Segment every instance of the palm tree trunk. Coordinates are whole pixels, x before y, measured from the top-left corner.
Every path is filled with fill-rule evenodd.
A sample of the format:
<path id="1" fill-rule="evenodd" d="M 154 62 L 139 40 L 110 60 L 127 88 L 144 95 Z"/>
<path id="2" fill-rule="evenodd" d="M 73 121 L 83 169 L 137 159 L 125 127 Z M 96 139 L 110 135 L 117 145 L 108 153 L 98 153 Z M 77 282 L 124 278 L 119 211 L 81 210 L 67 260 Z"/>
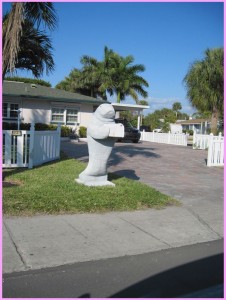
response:
<path id="1" fill-rule="evenodd" d="M 2 52 L 3 60 L 2 67 L 3 77 L 2 79 L 4 80 L 5 75 L 7 71 L 13 72 L 16 64 L 19 47 L 20 38 L 22 33 L 22 24 L 24 20 L 23 18 L 24 4 L 23 2 L 16 2 L 18 3 L 13 3 L 11 13 L 10 11 L 9 15 L 6 25 L 5 23 L 5 27 L 3 23 L 3 54 Z"/>
<path id="2" fill-rule="evenodd" d="M 219 110 L 214 106 L 212 111 L 211 124 L 211 131 L 215 136 L 217 133 L 217 128 L 219 116 Z"/>

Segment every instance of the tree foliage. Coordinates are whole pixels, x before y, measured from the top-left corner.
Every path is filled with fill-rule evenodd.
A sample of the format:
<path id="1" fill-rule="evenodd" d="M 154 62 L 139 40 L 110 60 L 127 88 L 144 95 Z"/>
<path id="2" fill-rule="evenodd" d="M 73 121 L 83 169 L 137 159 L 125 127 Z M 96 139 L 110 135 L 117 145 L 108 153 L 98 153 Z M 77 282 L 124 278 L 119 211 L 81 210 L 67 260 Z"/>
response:
<path id="1" fill-rule="evenodd" d="M 91 56 L 83 55 L 80 61 L 82 68 L 80 69 L 73 69 L 69 75 L 64 80 L 57 84 L 56 88 L 66 89 L 66 90 L 80 93 L 96 97 L 100 97 L 106 100 L 108 92 L 111 96 L 115 94 L 117 97 L 117 102 L 124 100 L 126 96 L 131 96 L 138 104 L 138 94 L 145 98 L 148 95 L 142 86 L 149 87 L 148 82 L 138 74 L 146 69 L 144 66 L 139 64 L 134 64 L 134 59 L 131 55 L 124 57 L 121 56 L 112 50 L 105 47 L 104 50 L 104 57 L 102 61 L 99 61 Z"/>
<path id="2" fill-rule="evenodd" d="M 162 129 L 163 132 L 168 132 L 169 130 L 169 124 L 171 123 L 175 123 L 177 119 L 187 119 L 190 117 L 185 113 L 183 113 L 179 112 L 176 117 L 175 112 L 173 109 L 163 108 L 161 110 L 157 110 L 150 114 L 144 117 L 143 121 L 144 125 L 149 126 L 150 126 L 151 130 L 158 129 L 156 128 Z"/>
<path id="3" fill-rule="evenodd" d="M 178 113 L 182 108 L 182 106 L 180 102 L 175 102 L 174 104 L 173 102 L 172 109 L 176 114 L 176 117 Z"/>
<path id="4" fill-rule="evenodd" d="M 206 50 L 204 59 L 195 61 L 190 67 L 184 79 L 184 82 L 187 89 L 187 96 L 193 106 L 197 108 L 200 112 L 208 111 L 212 113 L 211 128 L 212 132 L 216 133 L 217 129 L 217 125 L 220 113 L 223 113 L 223 76 L 223 48 L 217 48 L 212 50 L 208 49 Z"/>
<path id="5" fill-rule="evenodd" d="M 51 30 L 55 29 L 57 22 L 57 18 L 54 7 L 52 2 L 13 2 L 11 9 L 3 21 L 3 61 L 2 66 L 3 80 L 7 72 L 13 73 L 18 66 L 27 69 L 27 65 L 36 77 L 40 76 L 44 68 L 45 63 L 47 72 L 53 70 L 53 61 L 51 55 L 51 46 L 50 39 L 39 29 L 41 24 Z M 37 65 L 38 71 L 36 71 L 31 66 L 31 61 Z M 46 59 L 43 64 L 42 60 Z M 33 55 L 33 61 L 31 58 Z M 26 54 L 26 60 L 25 57 L 25 52 Z"/>
<path id="6" fill-rule="evenodd" d="M 39 79 L 28 78 L 20 77 L 7 77 L 3 80 L 8 81 L 14 81 L 18 82 L 31 83 L 38 84 L 42 86 L 51 87 L 51 84 L 49 82 Z"/>

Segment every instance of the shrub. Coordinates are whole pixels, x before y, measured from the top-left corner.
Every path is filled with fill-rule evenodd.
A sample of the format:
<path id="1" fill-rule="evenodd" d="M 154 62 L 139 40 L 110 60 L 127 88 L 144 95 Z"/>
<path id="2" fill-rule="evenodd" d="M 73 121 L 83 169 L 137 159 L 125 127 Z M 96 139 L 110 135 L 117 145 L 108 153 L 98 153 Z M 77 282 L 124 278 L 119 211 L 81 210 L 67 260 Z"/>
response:
<path id="1" fill-rule="evenodd" d="M 35 129 L 36 131 L 55 130 L 57 129 L 57 125 L 52 124 L 36 123 L 35 124 Z M 13 123 L 3 122 L 3 130 L 16 130 L 18 129 L 18 125 L 17 123 Z M 64 126 L 61 126 L 61 137 L 69 137 L 72 132 L 72 130 L 70 127 L 66 126 L 62 125 Z M 29 123 L 21 123 L 20 126 L 20 130 L 30 130 L 31 124 Z"/>
<path id="2" fill-rule="evenodd" d="M 193 136 L 193 132 L 194 134 L 193 130 L 184 130 L 181 132 L 186 133 L 190 134 L 189 135 Z"/>
<path id="3" fill-rule="evenodd" d="M 36 131 L 51 130 L 56 130 L 57 126 L 58 125 L 49 124 L 39 123 L 35 123 L 35 129 Z"/>
<path id="4" fill-rule="evenodd" d="M 72 129 L 70 127 L 66 126 L 61 126 L 61 137 L 69 137 L 72 132 Z"/>
<path id="5" fill-rule="evenodd" d="M 82 139 L 83 138 L 87 137 L 87 128 L 83 126 L 80 126 L 79 131 L 79 135 Z"/>
<path id="6" fill-rule="evenodd" d="M 17 130 L 18 126 L 17 123 L 13 123 L 3 122 L 2 126 L 3 130 Z"/>

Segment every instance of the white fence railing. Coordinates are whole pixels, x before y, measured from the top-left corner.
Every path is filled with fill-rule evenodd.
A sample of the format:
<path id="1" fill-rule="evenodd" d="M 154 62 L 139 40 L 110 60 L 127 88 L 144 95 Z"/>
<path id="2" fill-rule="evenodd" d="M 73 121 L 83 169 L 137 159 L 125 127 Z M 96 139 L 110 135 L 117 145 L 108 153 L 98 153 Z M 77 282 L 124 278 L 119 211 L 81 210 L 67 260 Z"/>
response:
<path id="1" fill-rule="evenodd" d="M 193 137 L 193 149 L 203 149 L 203 150 L 207 149 L 209 145 L 210 135 L 198 134 L 195 133 L 197 132 L 194 132 Z"/>
<path id="2" fill-rule="evenodd" d="M 213 136 L 211 133 L 209 140 L 208 151 L 207 166 L 224 166 L 224 137 L 220 136 L 222 135 L 217 136 Z"/>
<path id="3" fill-rule="evenodd" d="M 160 143 L 163 143 L 176 145 L 187 146 L 188 136 L 189 135 L 183 134 L 173 134 L 169 132 L 170 133 L 164 133 L 148 132 L 142 131 L 140 140 L 145 141 Z"/>
<path id="4" fill-rule="evenodd" d="M 59 125 L 56 131 L 34 131 L 34 124 L 31 124 L 31 128 L 30 131 L 7 130 L 3 130 L 3 153 L 2 162 L 3 168 L 25 167 L 32 168 L 33 166 L 37 166 L 50 161 L 58 159 L 60 156 L 60 138 L 61 130 Z"/>

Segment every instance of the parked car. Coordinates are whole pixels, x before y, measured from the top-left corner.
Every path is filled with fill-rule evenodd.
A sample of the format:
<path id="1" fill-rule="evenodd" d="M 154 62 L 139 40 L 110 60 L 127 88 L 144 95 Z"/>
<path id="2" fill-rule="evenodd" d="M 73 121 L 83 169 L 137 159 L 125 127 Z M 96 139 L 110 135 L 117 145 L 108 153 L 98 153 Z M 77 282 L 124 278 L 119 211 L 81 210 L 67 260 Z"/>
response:
<path id="1" fill-rule="evenodd" d="M 126 119 L 118 118 L 119 119 L 115 119 L 115 123 L 120 123 L 124 125 L 125 130 L 125 134 L 124 138 L 121 138 L 117 140 L 119 141 L 130 140 L 134 143 L 138 143 L 139 140 L 141 135 L 140 131 L 132 126 L 130 122 Z"/>
<path id="2" fill-rule="evenodd" d="M 151 132 L 150 126 L 145 125 L 141 125 L 143 126 L 140 126 L 140 131 L 144 131 L 143 130 L 146 132 Z"/>

